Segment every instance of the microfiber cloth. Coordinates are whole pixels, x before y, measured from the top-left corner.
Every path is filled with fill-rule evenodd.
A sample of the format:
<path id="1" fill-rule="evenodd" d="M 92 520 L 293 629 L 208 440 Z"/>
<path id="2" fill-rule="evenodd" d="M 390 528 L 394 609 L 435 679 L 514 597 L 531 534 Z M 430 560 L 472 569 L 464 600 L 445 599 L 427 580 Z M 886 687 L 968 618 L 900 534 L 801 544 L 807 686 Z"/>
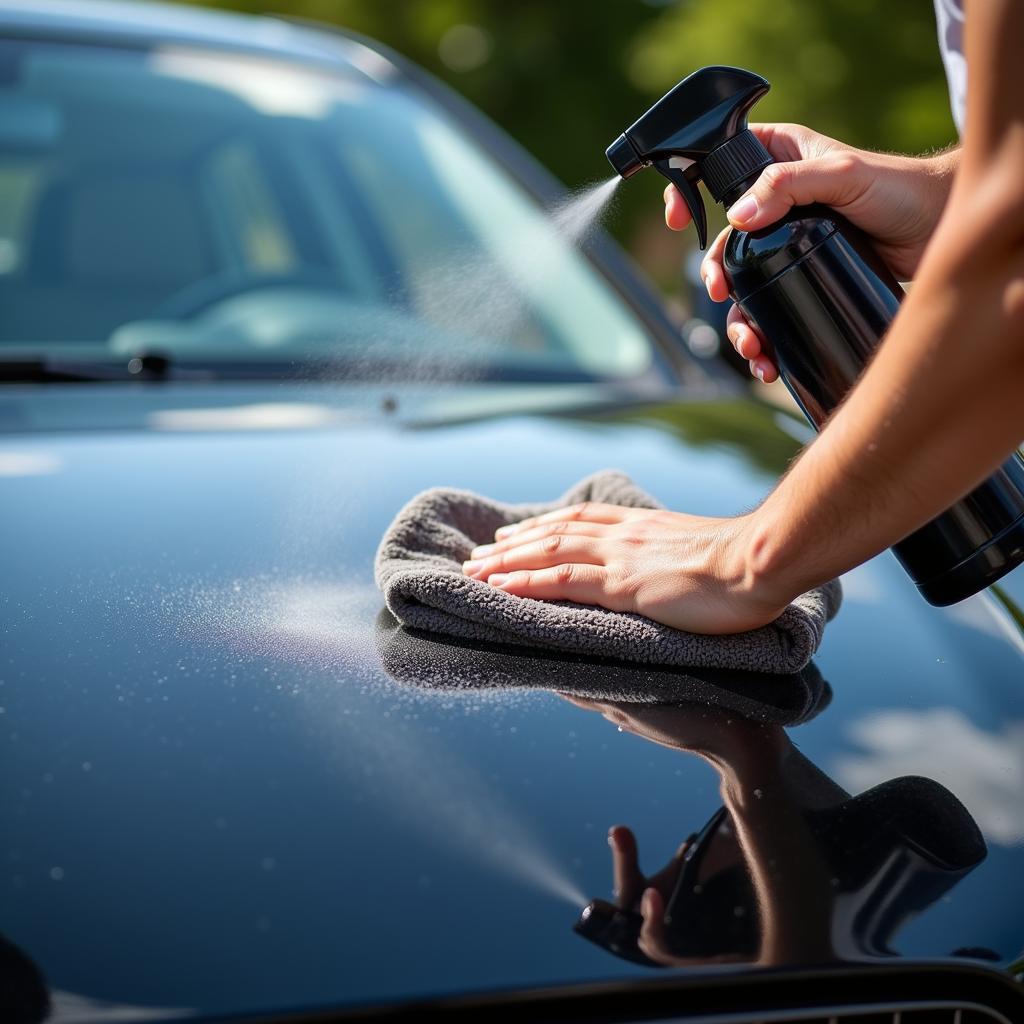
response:
<path id="1" fill-rule="evenodd" d="M 461 567 L 474 546 L 493 541 L 496 528 L 584 500 L 637 508 L 663 508 L 620 471 L 605 470 L 586 478 L 555 501 L 543 504 L 510 504 L 494 501 L 465 490 L 435 488 L 415 496 L 399 513 L 385 534 L 376 555 L 375 576 L 390 611 L 405 626 L 465 639 L 523 645 L 663 666 L 720 668 L 767 673 L 793 673 L 806 666 L 820 644 L 826 622 L 837 612 L 842 597 L 838 580 L 800 595 L 773 623 L 752 631 L 727 635 L 699 635 L 672 628 L 642 616 L 568 602 L 549 602 L 515 596 L 463 575 Z"/>
<path id="2" fill-rule="evenodd" d="M 653 704 L 690 705 L 727 711 L 756 722 L 793 726 L 810 721 L 829 705 L 833 693 L 813 662 L 796 674 L 767 674 L 717 669 L 689 669 L 619 662 L 609 659 L 527 647 L 471 641 L 424 632 L 400 625 L 387 609 L 382 609 L 375 623 L 374 640 L 382 668 L 395 683 L 424 693 L 449 697 L 486 691 L 544 691 L 616 704 Z"/>

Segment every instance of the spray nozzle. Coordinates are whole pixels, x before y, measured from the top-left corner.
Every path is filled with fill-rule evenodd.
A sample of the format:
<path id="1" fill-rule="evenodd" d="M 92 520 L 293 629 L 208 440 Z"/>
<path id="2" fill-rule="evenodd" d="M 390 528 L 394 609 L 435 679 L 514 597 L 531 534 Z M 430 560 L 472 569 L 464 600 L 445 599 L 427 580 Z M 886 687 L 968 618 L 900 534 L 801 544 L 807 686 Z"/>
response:
<path id="1" fill-rule="evenodd" d="M 696 185 L 702 179 L 716 203 L 737 198 L 733 193 L 772 161 L 772 157 L 747 126 L 748 110 L 771 88 L 764 78 L 743 69 L 720 66 L 701 68 L 677 84 L 632 125 L 605 152 L 619 176 L 627 178 L 646 166 L 653 166 L 679 189 L 692 215 L 702 251 L 707 245 L 706 213 Z"/>

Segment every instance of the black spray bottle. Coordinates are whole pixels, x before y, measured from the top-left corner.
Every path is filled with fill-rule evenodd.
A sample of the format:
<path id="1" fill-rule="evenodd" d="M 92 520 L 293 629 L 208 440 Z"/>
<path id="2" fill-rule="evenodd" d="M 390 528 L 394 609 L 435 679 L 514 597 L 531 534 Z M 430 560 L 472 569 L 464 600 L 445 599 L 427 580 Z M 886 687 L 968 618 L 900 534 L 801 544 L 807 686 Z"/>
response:
<path id="1" fill-rule="evenodd" d="M 832 209 L 816 205 L 793 208 L 780 222 L 754 232 L 732 231 L 723 256 L 733 299 L 760 332 L 785 384 L 812 425 L 819 429 L 857 379 L 896 314 L 904 292 L 863 236 Z M 608 160 L 624 179 L 651 165 L 676 185 L 690 209 L 702 250 L 707 242 L 706 214 L 696 184 L 701 179 L 712 197 L 727 208 L 745 193 L 774 158 L 747 127 L 748 110 L 770 89 L 767 81 L 748 71 L 727 67 L 706 67 L 685 78 L 655 104 L 607 149 Z M 892 547 L 894 552 L 925 598 L 936 606 L 954 603 L 980 591 L 1024 561 L 1024 460 L 1016 453 L 987 480 L 945 512 Z"/>

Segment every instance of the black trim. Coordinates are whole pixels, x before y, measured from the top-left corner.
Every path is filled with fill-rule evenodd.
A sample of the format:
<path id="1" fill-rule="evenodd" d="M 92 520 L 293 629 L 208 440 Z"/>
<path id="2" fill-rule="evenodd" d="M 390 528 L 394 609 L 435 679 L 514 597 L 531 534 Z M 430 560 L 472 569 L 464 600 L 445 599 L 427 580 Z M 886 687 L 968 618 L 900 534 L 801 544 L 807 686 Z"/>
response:
<path id="1" fill-rule="evenodd" d="M 794 970 L 724 970 L 698 977 L 678 975 L 624 982 L 412 1001 L 357 1009 L 203 1018 L 209 1021 L 251 1022 L 255 1024 L 330 1024 L 334 1022 L 385 1021 L 520 1022 L 554 1022 L 585 1021 L 589 1024 L 624 1024 L 629 1021 L 708 1019 L 728 1015 L 748 1015 L 752 1024 L 762 1015 L 830 1008 L 897 1011 L 913 1003 L 949 1002 L 964 1006 L 972 1004 L 996 1011 L 1014 1023 L 1024 1021 L 1024 989 L 1005 975 L 987 967 L 955 961 L 914 962 L 902 961 L 865 965 L 852 964 Z"/>

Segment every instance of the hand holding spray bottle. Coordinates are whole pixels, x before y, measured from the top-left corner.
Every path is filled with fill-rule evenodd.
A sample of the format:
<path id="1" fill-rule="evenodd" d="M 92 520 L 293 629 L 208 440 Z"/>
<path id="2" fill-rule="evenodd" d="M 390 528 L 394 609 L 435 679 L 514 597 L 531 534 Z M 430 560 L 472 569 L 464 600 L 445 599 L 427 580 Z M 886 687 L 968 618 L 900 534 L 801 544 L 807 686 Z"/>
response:
<path id="1" fill-rule="evenodd" d="M 787 388 L 813 426 L 818 430 L 856 381 L 899 309 L 903 290 L 861 233 L 834 211 L 818 204 L 796 207 L 774 225 L 752 232 L 732 230 L 723 259 L 733 299 L 761 334 Z M 607 157 L 623 179 L 650 165 L 676 185 L 691 213 L 702 250 L 707 244 L 707 217 L 696 184 L 702 180 L 713 199 L 727 208 L 745 193 L 774 158 L 746 125 L 750 108 L 770 89 L 767 80 L 741 69 L 712 65 L 689 75 L 658 101 L 608 148 Z M 928 602 L 946 606 L 979 592 L 1024 561 L 1024 461 L 1016 452 L 993 475 L 946 511 L 892 547 L 895 554 Z"/>

